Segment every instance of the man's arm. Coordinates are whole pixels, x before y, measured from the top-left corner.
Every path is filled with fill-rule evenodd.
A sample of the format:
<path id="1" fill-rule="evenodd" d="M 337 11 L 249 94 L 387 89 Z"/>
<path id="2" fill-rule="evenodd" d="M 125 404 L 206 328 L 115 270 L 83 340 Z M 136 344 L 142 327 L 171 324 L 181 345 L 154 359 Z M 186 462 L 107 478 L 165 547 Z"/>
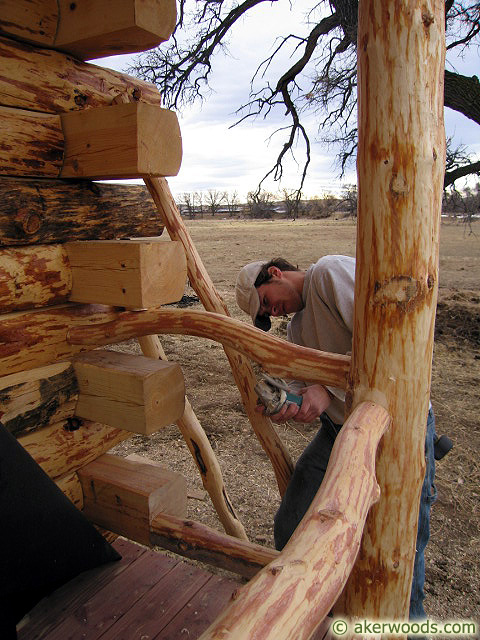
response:
<path id="1" fill-rule="evenodd" d="M 302 403 L 301 407 L 295 404 L 286 403 L 282 409 L 276 414 L 269 416 L 274 423 L 282 423 L 290 419 L 300 422 L 307 423 L 313 422 L 321 413 L 327 409 L 331 401 L 331 396 L 325 387 L 320 384 L 313 384 L 300 389 L 296 392 L 302 396 Z M 263 413 L 266 408 L 262 405 L 257 405 L 256 411 Z"/>

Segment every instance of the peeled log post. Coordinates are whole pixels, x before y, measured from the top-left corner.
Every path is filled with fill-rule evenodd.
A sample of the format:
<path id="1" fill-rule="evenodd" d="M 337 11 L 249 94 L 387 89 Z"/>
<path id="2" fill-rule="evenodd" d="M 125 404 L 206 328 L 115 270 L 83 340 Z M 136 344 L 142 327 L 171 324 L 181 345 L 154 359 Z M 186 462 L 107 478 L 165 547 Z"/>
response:
<path id="1" fill-rule="evenodd" d="M 159 333 L 190 335 L 214 340 L 237 352 L 246 355 L 274 375 L 291 377 L 309 382 L 319 382 L 327 385 L 345 389 L 350 360 L 349 356 L 324 352 L 290 343 L 280 338 L 268 335 L 258 329 L 238 320 L 218 314 L 204 311 L 166 310 L 162 308 L 154 308 L 143 311 L 119 313 L 114 321 L 74 327 L 68 332 L 67 341 L 73 345 L 104 345 L 123 341 L 139 336 L 144 336 Z"/>
<path id="2" fill-rule="evenodd" d="M 371 505 L 379 499 L 379 489 L 375 477 L 375 453 L 381 437 L 390 422 L 389 414 L 381 406 L 362 402 L 345 423 L 336 440 L 324 480 L 309 509 L 279 557 L 262 570 L 246 585 L 240 589 L 235 599 L 202 636 L 200 640 L 218 640 L 226 638 L 230 640 L 307 640 L 329 611 L 341 592 L 355 560 L 360 544 L 364 522 Z"/>
<path id="3" fill-rule="evenodd" d="M 216 290 L 207 272 L 184 224 L 171 194 L 166 179 L 146 177 L 144 179 L 172 240 L 179 240 L 183 243 L 187 258 L 188 275 L 191 283 L 206 310 L 223 314 L 229 316 L 228 309 Z M 225 352 L 227 356 L 245 408 L 251 424 L 261 445 L 271 461 L 279 488 L 280 494 L 284 494 L 293 470 L 293 466 L 289 453 L 273 427 L 271 421 L 266 417 L 255 411 L 257 399 L 254 389 L 256 382 L 254 373 L 251 365 L 245 357 L 231 349 L 225 347 Z"/>
<path id="4" fill-rule="evenodd" d="M 358 53 L 359 102 L 357 262 L 350 402 L 353 407 L 365 400 L 377 401 L 387 408 L 392 417 L 392 427 L 385 436 L 377 465 L 377 475 L 383 496 L 368 517 L 360 554 L 346 588 L 341 608 L 346 614 L 372 620 L 403 619 L 408 617 L 420 493 L 425 470 L 424 445 L 429 398 L 435 312 L 438 281 L 438 244 L 445 151 L 443 120 L 444 4 L 441 0 L 401 3 L 397 0 L 361 0 L 359 7 Z"/>
<path id="5" fill-rule="evenodd" d="M 208 493 L 219 518 L 227 534 L 243 539 L 248 539 L 245 531 L 231 503 L 224 484 L 220 467 L 206 434 L 193 410 L 187 397 L 185 397 L 185 407 L 184 414 L 176 422 L 197 467 L 204 487 Z M 147 335 L 137 339 L 145 356 L 158 359 L 168 360 L 158 337 L 154 335 Z"/>

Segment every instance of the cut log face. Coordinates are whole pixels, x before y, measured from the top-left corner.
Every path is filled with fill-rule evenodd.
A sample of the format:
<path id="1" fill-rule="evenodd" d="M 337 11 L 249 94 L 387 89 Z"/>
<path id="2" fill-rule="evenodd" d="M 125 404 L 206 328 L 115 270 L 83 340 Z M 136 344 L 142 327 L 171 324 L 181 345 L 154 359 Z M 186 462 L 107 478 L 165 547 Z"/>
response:
<path id="1" fill-rule="evenodd" d="M 95 523 L 109 530 L 150 546 L 150 522 L 161 512 L 179 517 L 186 517 L 187 492 L 186 481 L 181 474 L 172 472 L 157 465 L 144 464 L 106 453 L 78 471 L 83 493 L 84 514 Z"/>
<path id="2" fill-rule="evenodd" d="M 178 364 L 130 354 L 101 350 L 78 356 L 73 362 L 79 389 L 78 403 L 75 412 L 76 416 L 99 422 L 137 433 L 148 435 L 173 422 L 182 416 L 185 405 L 185 387 L 183 375 Z"/>
<path id="3" fill-rule="evenodd" d="M 170 37 L 176 22 L 176 5 L 175 0 L 91 0 L 76 2 L 64 0 L 3 0 L 0 21 L 0 29 L 4 32 L 35 43 L 68 51 L 82 60 L 111 55 L 141 51 L 153 48 Z"/>
<path id="4" fill-rule="evenodd" d="M 132 178 L 147 174 L 167 176 L 176 175 L 179 171 L 182 153 L 181 136 L 177 118 L 173 112 L 143 103 L 125 103 L 86 111 L 61 114 L 63 131 L 65 138 L 65 162 L 59 177 L 68 178 L 88 177 L 99 179 Z"/>
<path id="5" fill-rule="evenodd" d="M 136 309 L 172 303 L 180 300 L 184 291 L 187 277 L 186 260 L 182 245 L 177 242 L 153 241 L 100 241 L 96 242 L 85 242 L 65 243 L 65 247 L 72 273 L 72 289 L 70 295 L 70 301 L 108 304 Z"/>

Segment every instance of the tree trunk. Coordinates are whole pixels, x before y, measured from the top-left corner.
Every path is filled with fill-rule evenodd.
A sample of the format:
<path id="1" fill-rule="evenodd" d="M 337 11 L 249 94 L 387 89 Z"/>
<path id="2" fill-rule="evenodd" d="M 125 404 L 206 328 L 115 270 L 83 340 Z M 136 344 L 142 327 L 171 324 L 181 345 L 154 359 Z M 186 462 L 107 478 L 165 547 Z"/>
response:
<path id="1" fill-rule="evenodd" d="M 442 0 L 409 2 L 408 8 L 397 0 L 361 0 L 359 10 L 358 56 L 359 73 L 358 218 L 354 332 L 349 400 L 353 407 L 366 400 L 380 402 L 392 415 L 392 426 L 385 436 L 377 464 L 377 474 L 382 496 L 368 517 L 360 553 L 340 606 L 349 616 L 372 620 L 406 619 L 408 614 L 417 528 L 420 491 L 425 472 L 424 445 L 429 398 L 434 326 L 438 281 L 438 243 L 445 155 L 445 142 L 443 122 L 444 4 Z"/>
<path id="2" fill-rule="evenodd" d="M 461 113 L 478 124 L 480 124 L 480 82 L 477 76 L 470 77 L 445 70 L 445 87 L 444 98 L 445 106 L 457 111 Z"/>

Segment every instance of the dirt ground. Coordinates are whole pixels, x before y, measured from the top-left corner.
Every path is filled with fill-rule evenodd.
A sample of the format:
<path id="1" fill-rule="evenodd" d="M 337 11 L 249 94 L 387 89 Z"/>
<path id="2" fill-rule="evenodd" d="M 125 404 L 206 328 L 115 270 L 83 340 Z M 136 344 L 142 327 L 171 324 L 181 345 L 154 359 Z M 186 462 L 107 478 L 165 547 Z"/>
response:
<path id="1" fill-rule="evenodd" d="M 439 302 L 437 316 L 431 399 L 436 414 L 437 434 L 446 434 L 454 441 L 454 448 L 437 466 L 438 499 L 432 511 L 431 539 L 426 556 L 426 611 L 433 620 L 480 619 L 479 510 L 480 480 L 478 455 L 480 440 L 479 419 L 480 401 L 480 223 L 473 223 L 473 234 L 460 223 L 445 220 L 441 230 Z M 272 523 L 279 499 L 272 468 L 251 429 L 221 345 L 206 340 L 184 336 L 161 336 L 168 358 L 181 363 L 186 378 L 187 394 L 220 462 L 228 492 L 251 540 L 273 547 Z M 247 319 L 234 305 L 234 283 L 237 272 L 245 262 L 282 255 L 303 269 L 324 254 L 339 253 L 355 256 L 355 223 L 351 220 L 333 220 L 261 221 L 204 219 L 187 222 L 188 228 L 207 269 L 234 317 Z M 189 452 L 176 427 L 172 425 L 150 437 L 136 436 L 116 448 L 119 454 L 139 453 L 183 474 L 192 490 L 202 493 L 201 481 Z M 317 426 L 292 424 L 278 427 L 279 433 L 295 460 L 315 433 Z M 188 500 L 189 517 L 222 530 L 208 496 Z M 276 318 L 274 328 L 278 336 L 284 334 L 286 322 Z M 135 342 L 122 345 L 127 350 L 139 350 Z M 194 297 L 194 291 L 187 286 L 186 295 Z M 191 308 L 202 308 L 197 301 Z"/>

